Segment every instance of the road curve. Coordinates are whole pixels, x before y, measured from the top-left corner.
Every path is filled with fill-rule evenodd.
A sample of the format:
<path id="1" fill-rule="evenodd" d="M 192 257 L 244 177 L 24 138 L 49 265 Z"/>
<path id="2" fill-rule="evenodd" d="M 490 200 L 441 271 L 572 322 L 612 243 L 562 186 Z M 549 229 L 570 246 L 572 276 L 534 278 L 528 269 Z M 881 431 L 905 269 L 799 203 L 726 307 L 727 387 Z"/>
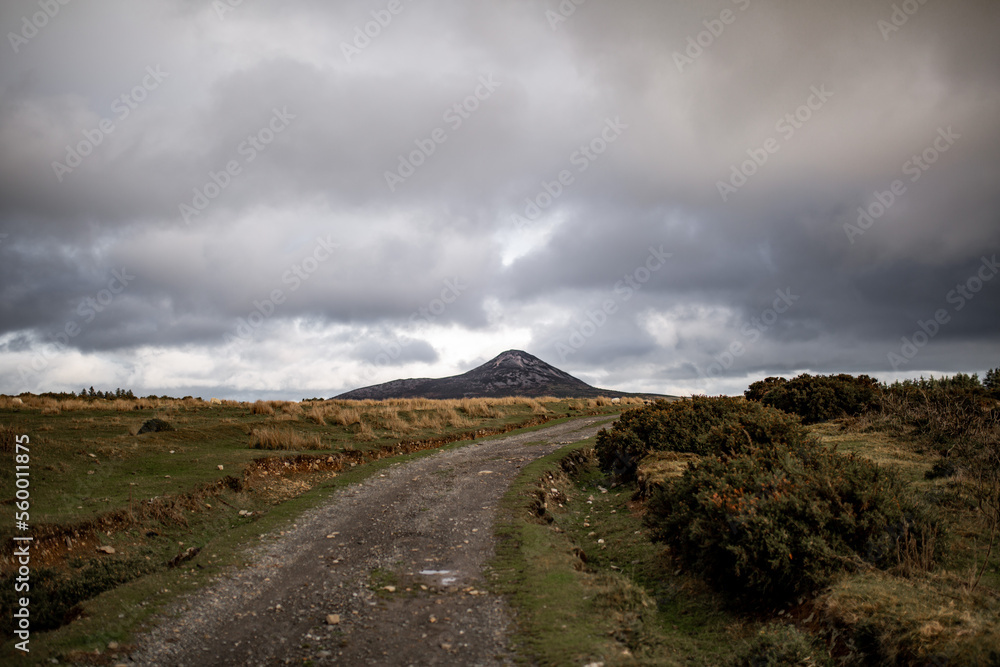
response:
<path id="1" fill-rule="evenodd" d="M 385 665 L 492 665 L 513 663 L 507 640 L 510 614 L 503 598 L 484 592 L 483 568 L 494 553 L 493 528 L 499 501 L 522 466 L 564 445 L 592 436 L 609 417 L 591 417 L 475 443 L 392 466 L 365 482 L 342 489 L 321 505 L 304 513 L 284 535 L 268 537 L 245 558 L 252 565 L 231 572 L 178 604 L 155 629 L 138 638 L 130 664 L 171 666 L 304 664 Z"/>

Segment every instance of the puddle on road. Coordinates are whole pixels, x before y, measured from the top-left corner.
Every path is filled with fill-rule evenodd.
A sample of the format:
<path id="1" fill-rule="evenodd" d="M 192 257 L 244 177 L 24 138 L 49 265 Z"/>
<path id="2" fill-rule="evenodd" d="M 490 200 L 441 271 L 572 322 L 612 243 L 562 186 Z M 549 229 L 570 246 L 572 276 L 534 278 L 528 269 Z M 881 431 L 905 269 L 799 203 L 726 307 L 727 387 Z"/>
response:
<path id="1" fill-rule="evenodd" d="M 455 572 L 448 570 L 423 570 L 418 573 L 423 576 L 429 576 L 436 577 L 441 576 L 441 584 L 445 586 L 449 586 L 455 583 L 459 578 L 455 576 L 442 576 L 445 575 L 451 575 Z"/>

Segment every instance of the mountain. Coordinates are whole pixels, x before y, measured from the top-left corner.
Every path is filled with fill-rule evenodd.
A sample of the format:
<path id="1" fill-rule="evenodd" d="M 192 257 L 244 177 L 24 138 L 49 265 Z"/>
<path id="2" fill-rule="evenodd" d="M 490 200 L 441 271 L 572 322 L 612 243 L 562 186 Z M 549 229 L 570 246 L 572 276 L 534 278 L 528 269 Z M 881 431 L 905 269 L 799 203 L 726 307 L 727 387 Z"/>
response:
<path id="1" fill-rule="evenodd" d="M 426 378 L 402 379 L 353 390 L 340 395 L 335 398 L 358 400 L 364 399 L 413 398 L 450 399 L 471 397 L 544 396 L 583 398 L 594 397 L 601 395 L 611 397 L 629 395 L 623 392 L 596 388 L 524 351 L 509 350 L 480 366 L 463 374 L 439 379 Z"/>

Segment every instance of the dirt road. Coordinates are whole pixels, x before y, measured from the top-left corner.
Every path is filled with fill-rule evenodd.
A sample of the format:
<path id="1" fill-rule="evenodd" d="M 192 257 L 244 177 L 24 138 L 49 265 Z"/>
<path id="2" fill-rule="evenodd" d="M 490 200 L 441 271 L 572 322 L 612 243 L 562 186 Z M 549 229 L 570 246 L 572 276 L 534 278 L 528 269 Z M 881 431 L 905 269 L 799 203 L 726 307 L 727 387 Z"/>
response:
<path id="1" fill-rule="evenodd" d="M 181 604 L 179 615 L 139 639 L 131 664 L 172 666 L 304 664 L 385 665 L 488 665 L 512 663 L 506 642 L 511 616 L 503 598 L 484 592 L 483 566 L 494 553 L 493 528 L 498 503 L 521 466 L 561 446 L 593 435 L 608 417 L 590 417 L 536 430 L 483 441 L 391 467 L 363 483 L 340 490 L 324 504 L 304 514 L 285 535 L 267 540 L 246 558 L 251 566 L 235 571 Z"/>

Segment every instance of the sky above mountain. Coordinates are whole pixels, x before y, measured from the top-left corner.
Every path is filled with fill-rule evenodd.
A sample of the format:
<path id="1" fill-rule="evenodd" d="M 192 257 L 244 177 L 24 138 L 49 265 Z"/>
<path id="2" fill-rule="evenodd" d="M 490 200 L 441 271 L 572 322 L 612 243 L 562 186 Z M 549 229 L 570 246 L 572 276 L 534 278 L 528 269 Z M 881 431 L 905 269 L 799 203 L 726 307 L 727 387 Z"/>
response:
<path id="1" fill-rule="evenodd" d="M 887 379 L 1000 367 L 1000 68 L 1000 3 L 985 1 L 710 2 L 377 0 L 370 2 L 179 0 L 72 2 L 18 0 L 0 5 L 0 227 L 0 393 L 126 387 L 142 393 L 248 398 L 325 396 L 401 377 L 439 377 L 463 372 L 510 348 L 521 348 L 597 387 L 676 394 L 741 392 L 752 380 L 778 374 L 864 372 Z"/>

